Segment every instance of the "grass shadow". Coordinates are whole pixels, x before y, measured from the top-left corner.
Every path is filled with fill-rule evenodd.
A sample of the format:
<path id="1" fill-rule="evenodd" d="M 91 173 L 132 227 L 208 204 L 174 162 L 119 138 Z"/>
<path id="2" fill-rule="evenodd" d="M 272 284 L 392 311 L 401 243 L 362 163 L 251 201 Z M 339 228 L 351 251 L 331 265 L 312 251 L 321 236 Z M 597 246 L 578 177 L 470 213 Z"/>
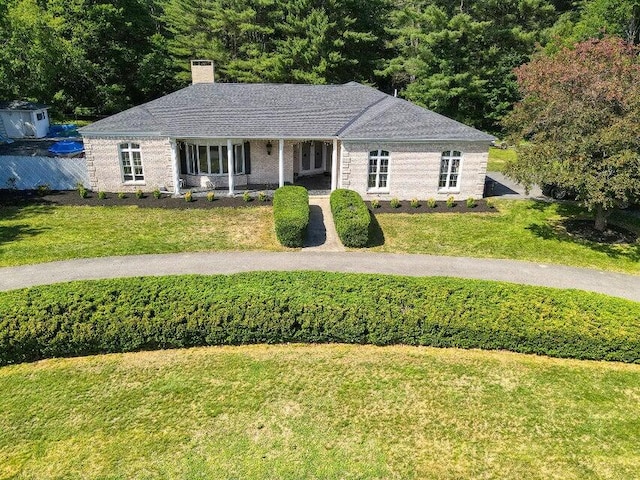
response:
<path id="1" fill-rule="evenodd" d="M 367 247 L 370 248 L 384 245 L 385 241 L 384 233 L 375 215 L 369 210 L 370 219 L 368 239 Z"/>

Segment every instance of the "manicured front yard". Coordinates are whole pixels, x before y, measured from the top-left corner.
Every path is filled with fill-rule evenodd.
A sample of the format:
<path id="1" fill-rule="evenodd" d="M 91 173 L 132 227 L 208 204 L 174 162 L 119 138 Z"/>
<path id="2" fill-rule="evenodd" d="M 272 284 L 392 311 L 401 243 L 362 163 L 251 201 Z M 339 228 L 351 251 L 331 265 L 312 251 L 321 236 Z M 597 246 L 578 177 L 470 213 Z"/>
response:
<path id="1" fill-rule="evenodd" d="M 176 209 L 140 208 L 132 206 L 104 207 L 35 205 L 0 207 L 0 266 L 7 266 L 76 258 L 116 255 L 222 250 L 244 250 L 253 249 L 276 250 L 281 249 L 274 235 L 272 208 L 268 207 L 200 209 Z"/>
<path id="2" fill-rule="evenodd" d="M 378 347 L 331 345 L 289 345 L 209 348 L 125 354 L 44 361 L 0 368 L 0 478 L 25 479 L 235 478 L 412 479 L 466 479 L 489 478 L 564 479 L 636 478 L 640 467 L 640 421 L 637 412 L 640 395 L 640 365 L 563 360 L 506 353 L 408 347 Z"/>
<path id="3" fill-rule="evenodd" d="M 640 241 L 633 244 L 604 244 L 582 241 L 572 237 L 562 230 L 562 221 L 573 216 L 590 217 L 588 213 L 576 205 L 530 201 L 503 201 L 494 201 L 499 213 L 461 214 L 448 213 L 419 215 L 399 214 L 384 214 L 376 215 L 384 239 L 374 239 L 374 250 L 389 252 L 401 252 L 456 256 L 504 258 L 578 266 L 640 274 Z M 613 216 L 612 221 L 617 222 L 640 235 L 640 219 L 624 212 Z"/>

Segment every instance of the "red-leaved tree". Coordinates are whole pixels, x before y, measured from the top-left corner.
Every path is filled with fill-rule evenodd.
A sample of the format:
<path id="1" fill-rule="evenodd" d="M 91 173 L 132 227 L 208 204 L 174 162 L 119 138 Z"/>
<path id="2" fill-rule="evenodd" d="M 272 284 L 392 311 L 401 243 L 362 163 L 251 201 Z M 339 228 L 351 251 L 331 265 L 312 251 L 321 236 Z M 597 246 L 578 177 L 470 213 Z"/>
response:
<path id="1" fill-rule="evenodd" d="M 552 56 L 540 55 L 516 69 L 517 80 L 523 98 L 503 121 L 518 144 L 518 159 L 507 166 L 507 174 L 525 185 L 554 183 L 576 191 L 578 200 L 595 213 L 595 229 L 604 230 L 611 209 L 621 204 L 640 200 L 640 49 L 614 36 L 599 40 L 589 40 L 564 49 Z"/>

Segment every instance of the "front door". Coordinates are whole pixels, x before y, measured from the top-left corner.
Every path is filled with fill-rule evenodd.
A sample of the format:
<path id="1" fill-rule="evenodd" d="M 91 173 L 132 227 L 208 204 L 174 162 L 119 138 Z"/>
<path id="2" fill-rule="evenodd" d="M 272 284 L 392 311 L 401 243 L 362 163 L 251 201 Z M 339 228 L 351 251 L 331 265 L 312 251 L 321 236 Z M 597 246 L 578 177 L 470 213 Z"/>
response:
<path id="1" fill-rule="evenodd" d="M 312 141 L 299 144 L 300 153 L 299 157 L 300 161 L 299 175 L 312 175 L 322 173 L 325 171 L 326 158 L 327 158 L 326 146 L 324 142 L 316 141 Z"/>

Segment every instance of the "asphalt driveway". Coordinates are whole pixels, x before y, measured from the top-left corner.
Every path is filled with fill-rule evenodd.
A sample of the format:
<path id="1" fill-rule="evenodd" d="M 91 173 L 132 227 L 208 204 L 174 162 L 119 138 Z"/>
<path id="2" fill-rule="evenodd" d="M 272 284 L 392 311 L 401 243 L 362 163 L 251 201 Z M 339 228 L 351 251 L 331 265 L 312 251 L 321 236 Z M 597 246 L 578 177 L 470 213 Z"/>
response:
<path id="1" fill-rule="evenodd" d="M 37 285 L 79 280 L 125 277 L 185 274 L 226 274 L 251 271 L 283 271 L 310 270 L 342 272 L 391 274 L 413 276 L 442 276 L 503 281 L 521 284 L 585 290 L 633 300 L 640 301 L 640 276 L 565 266 L 508 260 L 423 255 L 362 252 L 327 252 L 303 250 L 296 252 L 230 252 L 166 254 L 80 259 L 6 268 L 0 268 L 0 290 L 8 290 Z"/>

